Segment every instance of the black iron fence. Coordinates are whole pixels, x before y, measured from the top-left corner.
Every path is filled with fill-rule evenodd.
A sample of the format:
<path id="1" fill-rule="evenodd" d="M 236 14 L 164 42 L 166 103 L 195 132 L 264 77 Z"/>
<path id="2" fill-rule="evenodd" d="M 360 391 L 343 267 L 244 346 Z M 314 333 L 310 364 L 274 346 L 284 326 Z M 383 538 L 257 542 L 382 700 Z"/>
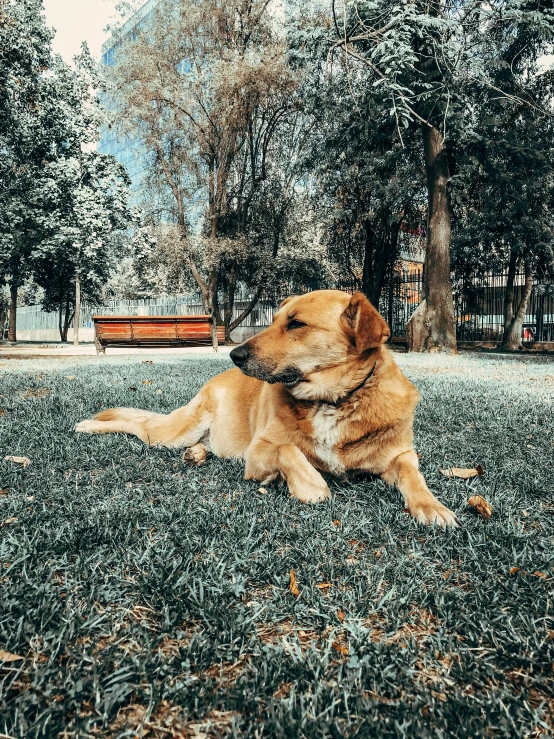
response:
<path id="1" fill-rule="evenodd" d="M 457 324 L 457 337 L 459 341 L 501 341 L 504 333 L 504 301 L 508 277 L 507 272 L 490 272 L 477 277 L 453 279 L 453 293 Z M 405 336 L 407 322 L 423 297 L 423 269 L 410 270 L 401 264 L 395 272 L 381 299 L 380 310 L 384 316 L 388 316 L 393 337 Z M 523 341 L 554 341 L 554 278 L 546 273 L 535 279 L 523 323 Z M 514 306 L 519 306 L 524 288 L 524 273 L 518 273 L 514 282 Z"/>

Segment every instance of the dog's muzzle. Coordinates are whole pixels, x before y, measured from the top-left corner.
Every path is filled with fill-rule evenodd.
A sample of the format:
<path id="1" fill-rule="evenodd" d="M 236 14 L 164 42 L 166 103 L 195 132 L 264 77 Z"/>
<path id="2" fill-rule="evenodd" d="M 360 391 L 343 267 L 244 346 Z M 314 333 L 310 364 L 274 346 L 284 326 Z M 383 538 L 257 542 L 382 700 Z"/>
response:
<path id="1" fill-rule="evenodd" d="M 269 384 L 282 383 L 288 387 L 292 387 L 302 380 L 303 376 L 301 371 L 294 367 L 288 367 L 277 373 L 275 371 L 276 364 L 273 360 L 267 359 L 263 360 L 255 356 L 251 345 L 246 342 L 230 351 L 230 358 L 235 364 L 244 374 L 269 383 Z"/>

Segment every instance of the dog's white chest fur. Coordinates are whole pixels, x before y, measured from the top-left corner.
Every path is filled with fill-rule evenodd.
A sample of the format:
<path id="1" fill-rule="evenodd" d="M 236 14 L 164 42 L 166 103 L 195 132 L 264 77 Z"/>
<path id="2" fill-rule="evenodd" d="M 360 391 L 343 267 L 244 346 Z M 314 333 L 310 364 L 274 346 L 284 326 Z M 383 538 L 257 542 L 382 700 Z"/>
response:
<path id="1" fill-rule="evenodd" d="M 336 453 L 335 448 L 340 436 L 340 422 L 339 413 L 334 405 L 321 404 L 318 408 L 312 418 L 314 449 L 315 454 L 320 461 L 326 466 L 331 473 L 339 475 L 344 473 L 345 469 L 344 465 Z"/>

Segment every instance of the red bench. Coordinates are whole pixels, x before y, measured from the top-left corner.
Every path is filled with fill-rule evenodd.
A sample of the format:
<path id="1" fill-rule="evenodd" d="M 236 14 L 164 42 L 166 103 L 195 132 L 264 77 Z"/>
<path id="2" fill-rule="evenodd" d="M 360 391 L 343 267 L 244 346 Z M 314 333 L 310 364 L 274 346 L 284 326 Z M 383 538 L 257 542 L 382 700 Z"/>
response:
<path id="1" fill-rule="evenodd" d="M 95 343 L 97 351 L 104 353 L 107 346 L 118 347 L 134 346 L 141 347 L 165 347 L 202 346 L 211 344 L 211 317 L 207 315 L 137 316 L 98 316 L 93 316 L 95 331 Z M 224 327 L 218 326 L 217 331 L 218 344 L 223 344 L 225 339 Z"/>

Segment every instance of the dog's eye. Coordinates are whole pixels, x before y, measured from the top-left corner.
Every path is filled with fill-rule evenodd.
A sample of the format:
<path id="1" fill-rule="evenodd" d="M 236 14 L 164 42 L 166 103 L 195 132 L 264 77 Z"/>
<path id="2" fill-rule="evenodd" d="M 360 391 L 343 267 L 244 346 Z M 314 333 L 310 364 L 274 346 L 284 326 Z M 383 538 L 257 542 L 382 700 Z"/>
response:
<path id="1" fill-rule="evenodd" d="M 296 319 L 291 319 L 293 320 L 290 320 L 287 326 L 288 331 L 289 330 L 296 329 L 307 326 L 305 325 L 308 325 Z"/>

